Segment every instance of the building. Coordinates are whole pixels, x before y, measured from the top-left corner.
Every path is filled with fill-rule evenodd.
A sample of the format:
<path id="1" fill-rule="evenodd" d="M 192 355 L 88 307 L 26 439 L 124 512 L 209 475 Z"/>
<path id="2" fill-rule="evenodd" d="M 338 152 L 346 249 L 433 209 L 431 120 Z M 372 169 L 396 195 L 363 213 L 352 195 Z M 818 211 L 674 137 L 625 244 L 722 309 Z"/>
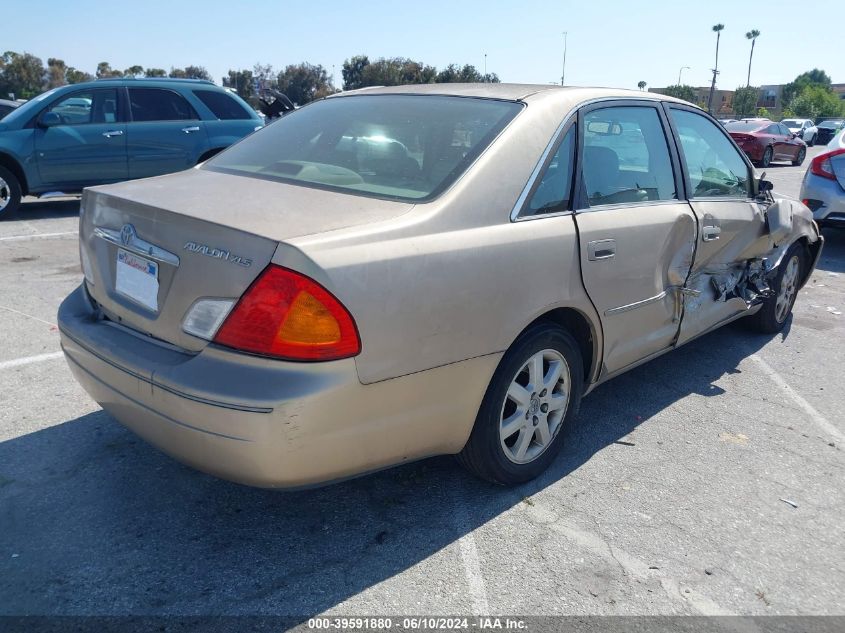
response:
<path id="1" fill-rule="evenodd" d="M 714 90 L 712 106 L 714 116 L 719 117 L 728 116 L 733 114 L 732 102 L 734 90 L 721 90 Z M 707 110 L 710 86 L 694 87 L 696 95 L 694 103 L 703 109 Z M 659 94 L 666 94 L 666 88 L 649 88 L 649 92 L 653 92 Z"/>

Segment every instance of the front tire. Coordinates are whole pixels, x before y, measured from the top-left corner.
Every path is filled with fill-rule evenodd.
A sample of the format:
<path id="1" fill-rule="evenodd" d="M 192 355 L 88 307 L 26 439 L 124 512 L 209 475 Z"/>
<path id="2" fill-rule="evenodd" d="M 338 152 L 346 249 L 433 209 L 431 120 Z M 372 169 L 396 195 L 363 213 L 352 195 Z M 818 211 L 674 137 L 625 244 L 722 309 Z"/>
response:
<path id="1" fill-rule="evenodd" d="M 760 166 L 763 168 L 767 168 L 770 164 L 772 160 L 773 156 L 773 150 L 771 146 L 770 146 L 765 149 L 764 153 L 760 162 Z"/>
<path id="2" fill-rule="evenodd" d="M 571 433 L 580 404 L 583 387 L 583 361 L 578 344 L 568 332 L 551 323 L 538 323 L 523 333 L 505 354 L 491 381 L 483 400 L 468 442 L 458 456 L 458 461 L 471 472 L 484 479 L 500 485 L 513 485 L 523 483 L 535 478 L 548 468 Z"/>
<path id="3" fill-rule="evenodd" d="M 806 269 L 807 255 L 803 245 L 796 243 L 791 246 L 781 261 L 773 286 L 774 295 L 765 300 L 760 310 L 749 318 L 749 325 L 758 332 L 769 334 L 780 332 L 783 328 L 792 310 L 802 280 Z"/>
<path id="4" fill-rule="evenodd" d="M 9 219 L 18 211 L 22 196 L 22 192 L 19 181 L 14 174 L 4 167 L 0 166 L 0 220 Z"/>
<path id="5" fill-rule="evenodd" d="M 800 166 L 804 162 L 806 155 L 806 149 L 803 147 L 801 147 L 797 155 L 796 159 L 792 161 L 792 166 Z"/>
<path id="6" fill-rule="evenodd" d="M 817 134 L 813 134 L 810 139 L 807 143 L 809 147 L 813 147 L 815 144 Z"/>

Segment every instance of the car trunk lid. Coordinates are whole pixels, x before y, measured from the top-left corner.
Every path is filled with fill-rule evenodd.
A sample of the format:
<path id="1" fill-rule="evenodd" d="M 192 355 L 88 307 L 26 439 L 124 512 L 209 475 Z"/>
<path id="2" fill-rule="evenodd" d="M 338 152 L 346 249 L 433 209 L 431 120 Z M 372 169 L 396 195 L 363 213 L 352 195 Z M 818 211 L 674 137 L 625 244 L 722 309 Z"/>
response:
<path id="1" fill-rule="evenodd" d="M 181 174 L 88 189 L 83 198 L 80 225 L 81 258 L 89 293 L 108 319 L 143 334 L 190 351 L 200 351 L 208 342 L 182 330 L 183 319 L 197 300 L 203 298 L 238 299 L 271 260 L 281 240 L 388 218 L 406 212 L 411 205 L 355 197 L 249 178 L 190 170 Z"/>

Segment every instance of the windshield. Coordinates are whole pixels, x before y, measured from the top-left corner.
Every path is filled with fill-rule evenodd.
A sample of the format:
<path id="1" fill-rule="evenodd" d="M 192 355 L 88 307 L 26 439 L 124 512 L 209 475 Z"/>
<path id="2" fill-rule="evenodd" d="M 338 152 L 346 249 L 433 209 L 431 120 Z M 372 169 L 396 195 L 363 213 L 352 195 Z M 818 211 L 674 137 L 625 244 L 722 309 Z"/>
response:
<path id="1" fill-rule="evenodd" d="M 827 128 L 836 129 L 842 124 L 842 120 L 830 120 L 820 123 L 818 127 L 822 127 Z"/>
<path id="2" fill-rule="evenodd" d="M 802 126 L 804 121 L 800 120 L 795 120 L 788 119 L 781 121 L 781 122 L 789 128 L 797 128 Z"/>
<path id="3" fill-rule="evenodd" d="M 769 122 L 746 122 L 738 121 L 736 122 L 729 123 L 724 127 L 730 132 L 752 132 L 760 129 L 771 123 Z"/>
<path id="4" fill-rule="evenodd" d="M 521 109 L 518 103 L 486 99 L 442 96 L 396 95 L 364 95 L 326 99 L 293 112 L 205 163 L 203 169 L 387 198 L 407 200 L 421 200 L 433 197 L 455 181 Z"/>

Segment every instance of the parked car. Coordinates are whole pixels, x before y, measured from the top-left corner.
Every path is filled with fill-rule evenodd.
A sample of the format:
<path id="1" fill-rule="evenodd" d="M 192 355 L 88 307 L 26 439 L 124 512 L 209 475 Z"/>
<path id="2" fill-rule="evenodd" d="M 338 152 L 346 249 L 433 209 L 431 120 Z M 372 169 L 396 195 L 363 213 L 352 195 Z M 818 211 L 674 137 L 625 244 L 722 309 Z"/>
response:
<path id="1" fill-rule="evenodd" d="M 826 147 L 831 150 L 836 149 L 845 148 L 845 127 L 838 132 L 836 134 L 827 145 Z"/>
<path id="2" fill-rule="evenodd" d="M 0 99 L 0 120 L 12 111 L 22 104 L 19 102 L 10 100 Z"/>
<path id="3" fill-rule="evenodd" d="M 818 225 L 845 228 L 845 146 L 823 153 L 812 160 L 803 180 L 800 195 L 802 202 L 811 210 Z"/>
<path id="4" fill-rule="evenodd" d="M 766 168 L 772 161 L 790 161 L 793 166 L 800 166 L 803 162 L 806 155 L 806 143 L 789 130 L 783 123 L 777 123 L 767 120 L 745 120 L 738 122 L 730 123 L 725 128 L 750 159 L 760 166 Z"/>
<path id="5" fill-rule="evenodd" d="M 19 206 L 22 196 L 58 191 L 75 193 L 88 186 L 159 175 L 189 168 L 205 160 L 264 124 L 257 114 L 238 97 L 207 81 L 195 80 L 119 78 L 65 86 L 47 92 L 20 106 L 0 121 L 0 220 L 12 216 Z"/>
<path id="6" fill-rule="evenodd" d="M 458 453 L 462 463 L 480 476 L 505 485 L 537 477 L 571 438 L 581 398 L 596 385 L 741 316 L 761 332 L 783 329 L 799 290 L 812 271 L 823 244 L 809 210 L 795 199 L 770 197 L 771 183 L 756 179 L 752 165 L 716 120 L 686 101 L 635 91 L 499 84 L 433 84 L 344 92 L 293 111 L 195 169 L 153 179 L 85 190 L 79 237 L 84 283 L 63 301 L 58 316 L 62 347 L 76 379 L 112 416 L 161 449 L 198 469 L 252 485 L 280 487 L 315 485 L 438 454 Z"/>
<path id="7" fill-rule="evenodd" d="M 728 118 L 726 119 L 718 119 L 719 123 L 723 125 L 723 126 L 733 122 L 738 121 L 735 119 Z"/>
<path id="8" fill-rule="evenodd" d="M 818 133 L 816 141 L 820 144 L 827 144 L 841 130 L 845 127 L 845 119 L 830 119 L 821 122 L 817 125 Z"/>
<path id="9" fill-rule="evenodd" d="M 788 127 L 789 130 L 803 140 L 810 146 L 814 146 L 818 134 L 818 130 L 813 121 L 809 119 L 785 119 L 780 122 Z"/>

